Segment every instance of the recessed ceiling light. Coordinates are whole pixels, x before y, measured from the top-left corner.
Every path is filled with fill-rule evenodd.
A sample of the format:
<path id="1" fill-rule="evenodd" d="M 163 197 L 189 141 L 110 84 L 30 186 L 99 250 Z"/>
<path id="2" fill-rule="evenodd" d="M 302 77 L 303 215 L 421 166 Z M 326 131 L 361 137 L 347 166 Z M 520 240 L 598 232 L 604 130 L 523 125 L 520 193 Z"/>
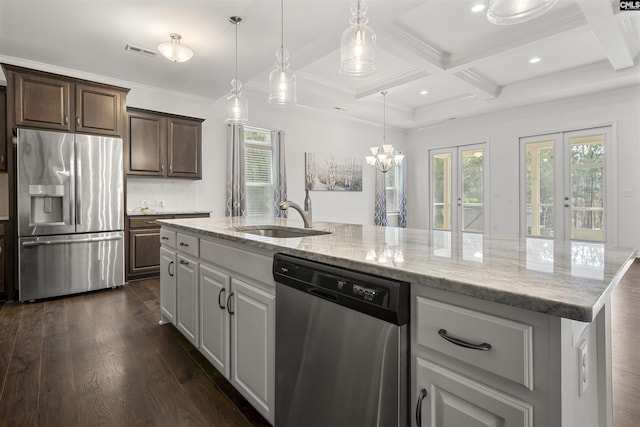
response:
<path id="1" fill-rule="evenodd" d="M 420 95 L 424 95 L 428 94 L 428 91 L 426 90 L 422 90 L 421 92 L 420 90 Z"/>
<path id="2" fill-rule="evenodd" d="M 484 3 L 476 3 L 471 9 L 472 12 L 474 13 L 478 13 L 483 11 L 486 7 Z"/>
<path id="3" fill-rule="evenodd" d="M 541 61 L 541 58 L 537 57 L 534 57 L 529 60 L 529 63 L 533 64 L 537 63 Z"/>

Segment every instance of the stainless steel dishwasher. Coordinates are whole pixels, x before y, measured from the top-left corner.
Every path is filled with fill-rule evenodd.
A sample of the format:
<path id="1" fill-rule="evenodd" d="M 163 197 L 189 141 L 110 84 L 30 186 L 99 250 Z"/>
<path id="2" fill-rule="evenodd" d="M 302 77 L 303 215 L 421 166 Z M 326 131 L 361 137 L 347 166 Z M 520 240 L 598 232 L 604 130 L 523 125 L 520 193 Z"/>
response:
<path id="1" fill-rule="evenodd" d="M 409 425 L 408 394 L 408 354 L 409 284 L 277 253 L 274 258 L 273 271 L 276 287 L 276 344 L 275 427 L 404 427 Z"/>

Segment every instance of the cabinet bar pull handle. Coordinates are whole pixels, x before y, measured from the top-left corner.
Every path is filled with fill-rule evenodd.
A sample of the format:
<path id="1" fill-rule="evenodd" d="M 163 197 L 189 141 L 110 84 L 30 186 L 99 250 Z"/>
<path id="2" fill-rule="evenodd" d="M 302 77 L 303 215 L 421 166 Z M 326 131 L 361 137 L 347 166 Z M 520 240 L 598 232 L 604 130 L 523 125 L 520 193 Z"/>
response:
<path id="1" fill-rule="evenodd" d="M 171 265 L 175 264 L 173 263 L 175 262 L 171 261 L 170 262 L 168 265 L 168 273 L 170 277 L 174 277 L 174 275 L 175 274 L 171 273 Z"/>
<path id="2" fill-rule="evenodd" d="M 64 118 L 64 122 L 65 124 L 69 124 L 69 119 L 68 115 L 65 114 Z"/>
<path id="3" fill-rule="evenodd" d="M 159 164 L 160 168 L 160 172 L 164 172 L 164 167 L 163 163 L 161 163 Z"/>
<path id="4" fill-rule="evenodd" d="M 235 311 L 232 311 L 230 301 L 231 303 L 231 299 L 234 295 L 234 292 L 231 292 L 227 299 L 226 308 L 229 314 L 231 315 L 235 314 Z"/>
<path id="5" fill-rule="evenodd" d="M 169 238 L 165 236 L 162 236 L 161 239 L 164 240 L 169 240 Z"/>
<path id="6" fill-rule="evenodd" d="M 416 409 L 416 415 L 415 413 L 417 427 L 422 427 L 422 403 L 424 399 L 427 395 L 427 391 L 423 388 L 420 392 L 418 397 Z"/>
<path id="7" fill-rule="evenodd" d="M 146 224 L 154 225 L 159 224 L 154 220 L 152 221 L 146 221 Z"/>
<path id="8" fill-rule="evenodd" d="M 76 125 L 79 126 L 81 125 L 81 120 L 79 116 L 77 116 L 76 119 Z"/>
<path id="9" fill-rule="evenodd" d="M 445 329 L 441 329 L 437 332 L 442 338 L 456 345 L 467 348 L 477 350 L 484 351 L 488 351 L 493 347 L 487 343 L 476 344 L 470 343 L 460 339 L 447 335 L 447 331 Z"/>
<path id="10" fill-rule="evenodd" d="M 185 265 L 189 265 L 189 262 L 186 261 L 182 259 L 180 260 L 180 264 Z"/>
<path id="11" fill-rule="evenodd" d="M 180 242 L 179 245 L 184 247 L 188 247 L 189 246 L 188 244 L 184 242 Z"/>
<path id="12" fill-rule="evenodd" d="M 222 295 L 225 293 L 225 288 L 221 288 L 221 289 L 218 296 L 218 304 L 220 309 L 226 309 L 226 307 L 222 305 L 221 300 Z"/>

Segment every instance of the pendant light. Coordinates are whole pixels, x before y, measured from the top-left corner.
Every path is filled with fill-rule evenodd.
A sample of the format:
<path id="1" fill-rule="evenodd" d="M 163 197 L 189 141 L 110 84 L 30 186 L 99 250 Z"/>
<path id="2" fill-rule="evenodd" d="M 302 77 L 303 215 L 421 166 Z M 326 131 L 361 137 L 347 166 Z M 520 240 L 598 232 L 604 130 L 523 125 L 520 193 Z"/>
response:
<path id="1" fill-rule="evenodd" d="M 284 45 L 284 27 L 283 0 L 281 0 L 281 46 L 276 52 L 276 63 L 275 67 L 271 72 L 269 78 L 270 93 L 268 100 L 269 104 L 282 106 L 293 105 L 297 103 L 296 88 L 296 78 L 294 73 L 289 69 L 290 65 L 288 62 L 289 54 Z"/>
<path id="2" fill-rule="evenodd" d="M 392 169 L 393 167 L 401 165 L 404 158 L 402 152 L 398 151 L 390 144 L 386 144 L 386 97 L 387 91 L 380 92 L 383 96 L 383 142 L 380 147 L 376 146 L 370 147 L 371 155 L 365 157 L 368 165 L 376 168 L 385 173 Z"/>
<path id="3" fill-rule="evenodd" d="M 242 18 L 235 16 L 229 18 L 230 22 L 235 25 L 235 77 L 231 82 L 231 95 L 226 100 L 226 118 L 225 122 L 229 124 L 244 124 L 248 122 L 248 104 L 245 98 L 241 96 L 242 87 L 242 83 L 238 78 L 238 26 L 242 20 Z"/>
<path id="4" fill-rule="evenodd" d="M 167 59 L 173 62 L 185 62 L 189 60 L 193 55 L 193 51 L 189 48 L 181 44 L 181 35 L 176 33 L 171 33 L 170 36 L 171 41 L 167 43 L 162 43 L 157 47 L 161 54 Z"/>
<path id="5" fill-rule="evenodd" d="M 539 16 L 545 13 L 549 10 L 556 4 L 557 0 L 522 0 L 518 1 L 508 0 L 490 0 L 487 16 L 488 21 L 497 25 L 505 25 L 516 24 L 530 20 Z"/>
<path id="6" fill-rule="evenodd" d="M 364 1 L 358 0 L 351 7 L 352 16 L 350 20 L 351 26 L 344 31 L 341 37 L 341 56 L 340 73 L 344 75 L 356 77 L 367 76 L 373 74 L 376 70 L 375 58 L 376 36 L 373 30 L 367 25 L 368 19 L 366 16 L 367 7 Z"/>

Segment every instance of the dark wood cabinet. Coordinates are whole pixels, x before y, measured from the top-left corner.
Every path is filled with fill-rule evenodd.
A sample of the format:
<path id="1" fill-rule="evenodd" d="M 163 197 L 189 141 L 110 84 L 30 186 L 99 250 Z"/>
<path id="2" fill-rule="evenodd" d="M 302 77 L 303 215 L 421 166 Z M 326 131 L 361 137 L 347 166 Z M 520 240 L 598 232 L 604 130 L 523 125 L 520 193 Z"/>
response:
<path id="1" fill-rule="evenodd" d="M 7 171 L 7 122 L 6 99 L 6 87 L 0 87 L 0 171 Z"/>
<path id="2" fill-rule="evenodd" d="M 14 118 L 14 126 L 30 127 L 81 133 L 115 136 L 124 136 L 127 89 L 119 87 L 86 81 L 44 72 L 3 64 L 8 82 L 13 82 L 14 94 L 13 100 Z"/>
<path id="3" fill-rule="evenodd" d="M 128 245 L 128 254 L 126 258 L 126 269 L 127 281 L 151 277 L 158 277 L 160 266 L 160 230 L 161 226 L 156 220 L 163 219 L 194 218 L 203 217 L 209 217 L 209 213 L 196 213 L 192 214 L 185 214 L 147 215 L 129 216 L 127 219 L 126 230 Z"/>
<path id="4" fill-rule="evenodd" d="M 127 145 L 127 175 L 134 176 L 149 176 L 175 178 L 202 179 L 202 125 L 203 119 L 175 115 L 133 108 L 128 108 L 129 135 Z"/>
<path id="5" fill-rule="evenodd" d="M 0 300 L 5 299 L 8 294 L 8 290 L 6 285 L 8 282 L 5 277 L 5 260 L 6 262 L 5 251 L 6 246 L 5 243 L 5 224 L 0 222 Z"/>

